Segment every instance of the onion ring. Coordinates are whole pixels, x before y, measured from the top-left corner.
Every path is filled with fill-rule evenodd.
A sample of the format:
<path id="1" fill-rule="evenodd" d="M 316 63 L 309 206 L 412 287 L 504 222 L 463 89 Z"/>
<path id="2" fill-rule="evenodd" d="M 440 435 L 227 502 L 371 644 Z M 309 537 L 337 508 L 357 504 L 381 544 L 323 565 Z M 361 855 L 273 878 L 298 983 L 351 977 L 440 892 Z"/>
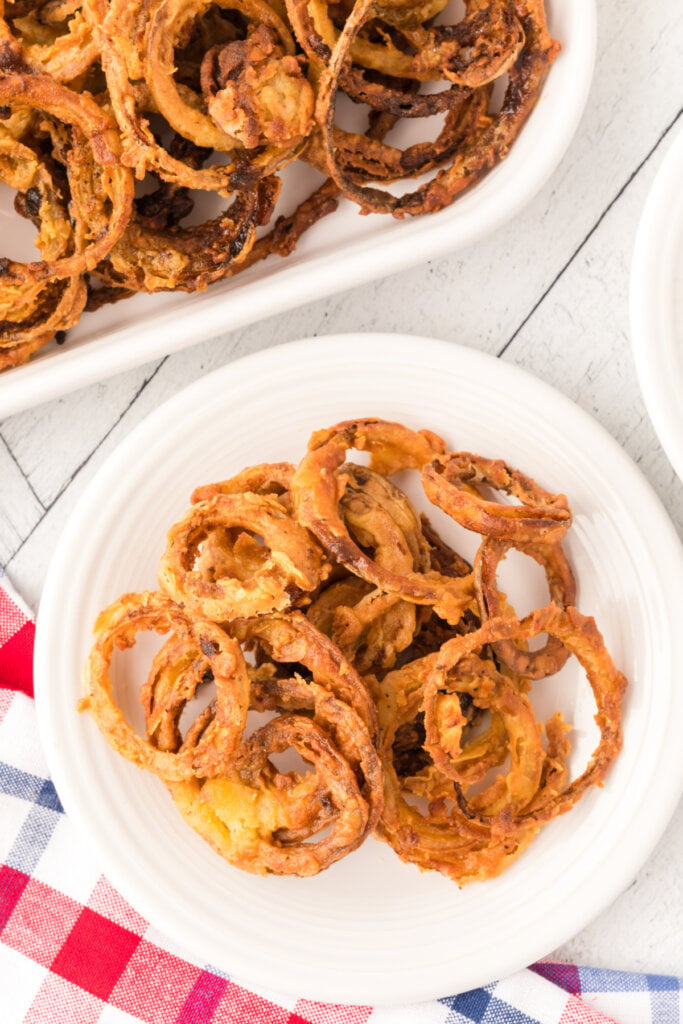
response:
<path id="1" fill-rule="evenodd" d="M 334 125 L 335 100 L 340 84 L 340 77 L 364 24 L 375 10 L 375 0 L 358 0 L 347 20 L 321 76 L 316 106 L 316 119 L 321 132 L 327 171 L 347 197 L 360 205 L 362 212 L 390 213 L 397 218 L 438 210 L 451 203 L 458 194 L 475 183 L 505 154 L 523 126 L 537 99 L 547 70 L 560 49 L 548 34 L 542 0 L 515 0 L 514 7 L 524 32 L 524 45 L 515 62 L 508 70 L 509 82 L 500 112 L 486 117 L 477 130 L 455 154 L 451 164 L 437 173 L 433 180 L 398 198 L 374 187 L 361 187 L 344 168 L 337 157 L 339 147 Z"/>
<path id="2" fill-rule="evenodd" d="M 518 675 L 531 679 L 539 679 L 559 671 L 569 656 L 569 652 L 559 638 L 550 636 L 542 648 L 534 651 L 522 650 L 511 640 L 501 640 L 493 644 L 496 657 Z M 496 586 L 496 573 L 499 562 L 513 546 L 511 542 L 496 540 L 487 536 L 479 547 L 474 564 L 474 582 L 481 614 L 483 620 L 509 613 Z M 576 587 L 573 573 L 559 542 L 554 544 L 515 544 L 515 548 L 530 556 L 544 568 L 548 583 L 551 601 L 563 609 L 575 605 Z"/>
<path id="3" fill-rule="evenodd" d="M 436 666 L 437 653 L 413 662 L 387 675 L 375 689 L 380 725 L 379 750 L 384 772 L 384 809 L 376 831 L 377 836 L 387 841 L 402 860 L 416 864 L 419 868 L 439 871 L 462 885 L 470 881 L 486 879 L 501 873 L 530 843 L 541 826 L 531 822 L 513 829 L 498 817 L 489 822 L 463 811 L 453 792 L 449 801 L 440 793 L 428 803 L 425 814 L 410 800 L 412 794 L 399 779 L 394 762 L 394 742 L 401 727 L 414 721 L 419 711 L 425 682 Z"/>
<path id="4" fill-rule="evenodd" d="M 104 231 L 78 252 L 52 260 L 23 264 L 10 260 L 4 273 L 6 284 L 24 281 L 28 275 L 35 282 L 74 277 L 94 268 L 109 252 L 122 235 L 131 213 L 133 197 L 133 180 L 131 172 L 119 162 L 120 148 L 115 124 L 90 96 L 75 93 L 44 75 L 31 72 L 15 54 L 12 66 L 22 69 L 0 75 L 0 105 L 43 110 L 65 124 L 79 129 L 84 135 L 84 152 L 97 166 L 101 174 L 101 185 L 111 205 L 111 211 Z M 3 56 L 0 52 L 0 70 L 3 65 Z M 6 61 L 8 48 L 3 44 Z"/>
<path id="5" fill-rule="evenodd" d="M 284 679 L 269 671 L 274 666 L 265 664 L 251 674 L 252 686 L 251 707 L 262 711 L 313 712 L 313 720 L 329 735 L 337 749 L 354 771 L 363 797 L 368 806 L 367 834 L 373 830 L 381 813 L 383 796 L 381 764 L 366 724 L 350 705 L 339 699 L 326 687 L 312 679 L 304 679 L 298 675 Z"/>
<path id="6" fill-rule="evenodd" d="M 577 659 L 586 673 L 597 705 L 596 722 L 600 731 L 600 739 L 585 770 L 562 791 L 545 800 L 542 793 L 533 809 L 516 813 L 512 820 L 516 825 L 531 821 L 540 824 L 568 811 L 590 785 L 601 785 L 609 768 L 622 746 L 621 717 L 623 696 L 627 685 L 625 677 L 614 665 L 594 620 L 581 614 L 574 608 L 561 609 L 554 603 L 520 620 L 505 617 L 487 620 L 478 631 L 449 641 L 442 647 L 434 668 L 434 674 L 425 687 L 426 696 L 443 684 L 444 679 L 462 657 L 500 639 L 530 639 L 544 632 L 558 638 Z"/>
<path id="7" fill-rule="evenodd" d="M 565 494 L 553 495 L 539 487 L 535 482 L 518 471 L 510 469 L 503 461 L 489 459 L 466 452 L 459 452 L 436 458 L 423 468 L 422 480 L 425 492 L 430 500 L 464 527 L 487 536 L 516 543 L 529 543 L 542 542 L 549 544 L 561 540 L 571 523 L 571 515 Z M 482 483 L 520 499 L 521 505 L 509 505 L 486 501 L 476 489 Z"/>
<path id="8" fill-rule="evenodd" d="M 275 495 L 289 509 L 290 504 L 289 493 L 295 466 L 289 463 L 262 464 L 245 469 L 229 479 L 196 488 L 191 495 L 191 503 L 195 504 L 209 500 L 219 494 L 242 494 L 247 492 L 262 495 Z"/>
<path id="9" fill-rule="evenodd" d="M 325 549 L 350 571 L 385 591 L 398 594 L 411 603 L 432 605 L 437 612 L 449 621 L 458 621 L 466 608 L 472 604 L 472 578 L 443 578 L 432 572 L 397 573 L 383 567 L 367 556 L 352 539 L 338 509 L 347 479 L 343 472 L 337 472 L 343 464 L 347 449 L 353 447 L 371 452 L 370 468 L 385 475 L 405 468 L 419 468 L 438 451 L 443 451 L 443 441 L 435 435 L 424 432 L 415 433 L 400 425 L 379 420 L 366 419 L 345 422 L 327 430 L 315 432 L 309 443 L 309 450 L 297 469 L 292 482 L 295 507 L 299 520 L 316 535 Z"/>
<path id="10" fill-rule="evenodd" d="M 373 740 L 377 733 L 377 713 L 367 686 L 339 649 L 298 611 L 285 614 L 273 614 L 251 619 L 236 620 L 231 625 L 232 632 L 242 641 L 257 642 L 273 661 L 287 665 L 303 666 L 311 674 L 314 681 L 322 686 L 354 711 L 364 724 Z"/>
<path id="11" fill-rule="evenodd" d="M 447 777 L 463 783 L 458 766 L 458 758 L 463 754 L 462 730 L 467 721 L 461 713 L 458 693 L 469 693 L 478 707 L 494 709 L 507 734 L 511 763 L 508 772 L 476 796 L 470 804 L 488 815 L 499 814 L 504 808 L 516 813 L 524 809 L 538 792 L 545 755 L 541 743 L 540 730 L 530 703 L 517 687 L 499 673 L 491 663 L 471 654 L 461 658 L 445 672 L 442 668 L 441 655 L 436 669 L 427 681 L 422 694 L 422 708 L 426 733 L 425 748 L 431 756 L 436 767 Z"/>
<path id="12" fill-rule="evenodd" d="M 184 819 L 230 862 L 250 872 L 261 874 L 291 874 L 303 877 L 314 875 L 358 847 L 367 833 L 368 806 L 361 795 L 352 769 L 336 749 L 324 731 L 314 722 L 299 715 L 281 715 L 258 730 L 242 746 L 233 771 L 229 776 L 208 780 L 202 785 L 196 780 L 170 785 L 170 791 Z M 317 789 L 322 789 L 322 798 L 332 806 L 334 813 L 328 815 L 329 833 L 314 841 L 294 841 L 288 844 L 278 837 L 291 829 L 294 815 L 294 832 L 298 832 L 298 823 L 308 819 L 306 804 L 313 794 L 315 810 L 319 803 Z M 296 774 L 273 776 L 267 756 L 292 748 L 315 767 L 317 785 L 312 795 L 310 783 Z"/>
<path id="13" fill-rule="evenodd" d="M 218 494 L 209 500 L 195 504 L 169 531 L 166 550 L 159 564 L 159 578 L 162 589 L 191 612 L 221 623 L 242 616 L 258 615 L 289 608 L 305 594 L 315 589 L 329 570 L 320 548 L 306 530 L 290 517 L 277 498 L 267 495 L 245 494 Z M 252 578 L 244 581 L 228 577 L 211 581 L 193 568 L 200 543 L 217 528 L 253 531 L 262 537 L 269 554 Z"/>
<path id="14" fill-rule="evenodd" d="M 139 767 L 152 771 L 168 781 L 183 781 L 195 776 L 210 777 L 221 774 L 232 762 L 243 732 L 249 701 L 249 679 L 240 646 L 216 624 L 202 619 L 190 620 L 180 608 L 164 596 L 153 592 L 124 595 L 101 613 L 95 625 L 96 640 L 86 664 L 86 695 L 79 704 L 79 710 L 88 710 L 112 747 Z M 218 691 L 215 715 L 202 740 L 194 748 L 173 752 L 161 750 L 135 733 L 113 701 L 109 669 L 114 647 L 131 647 L 139 630 L 169 631 L 200 648 L 208 661 Z"/>

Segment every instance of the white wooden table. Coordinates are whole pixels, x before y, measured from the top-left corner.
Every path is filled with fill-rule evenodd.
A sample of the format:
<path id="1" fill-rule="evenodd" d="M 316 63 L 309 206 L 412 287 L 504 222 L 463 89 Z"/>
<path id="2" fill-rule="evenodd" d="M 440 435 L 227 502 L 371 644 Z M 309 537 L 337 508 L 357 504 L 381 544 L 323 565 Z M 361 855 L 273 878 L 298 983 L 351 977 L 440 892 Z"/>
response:
<path id="1" fill-rule="evenodd" d="M 242 355 L 300 337 L 357 330 L 381 330 L 434 336 L 479 348 L 525 368 L 559 388 L 602 423 L 634 459 L 654 487 L 683 537 L 683 490 L 655 436 L 639 392 L 630 347 L 628 311 L 629 270 L 636 227 L 650 185 L 676 130 L 683 130 L 683 3 L 679 0 L 598 0 L 600 41 L 594 84 L 583 122 L 563 162 L 536 200 L 504 229 L 476 247 L 237 331 L 0 422 L 0 562 L 29 603 L 37 609 L 49 559 L 72 507 L 103 460 L 147 413 L 195 378 Z M 597 966 L 683 975 L 683 805 L 656 850 L 629 889 L 585 931 L 558 951 L 559 957 Z"/>

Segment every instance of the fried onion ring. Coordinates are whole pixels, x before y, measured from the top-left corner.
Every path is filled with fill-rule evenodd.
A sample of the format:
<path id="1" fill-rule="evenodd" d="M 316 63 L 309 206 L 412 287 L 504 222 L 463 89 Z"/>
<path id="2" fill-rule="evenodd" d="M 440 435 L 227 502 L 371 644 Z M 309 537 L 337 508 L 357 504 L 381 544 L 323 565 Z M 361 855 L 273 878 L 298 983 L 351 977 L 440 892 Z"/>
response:
<path id="1" fill-rule="evenodd" d="M 354 771 L 362 794 L 368 805 L 367 833 L 373 830 L 381 813 L 383 794 L 381 764 L 366 724 L 350 705 L 336 697 L 327 687 L 316 682 L 314 678 L 304 680 L 299 674 L 284 679 L 277 676 L 272 665 L 264 664 L 252 674 L 251 707 L 261 711 L 275 710 L 281 712 L 313 713 L 313 720 L 329 735 L 337 749 Z"/>
<path id="2" fill-rule="evenodd" d="M 360 205 L 362 212 L 390 213 L 397 218 L 438 210 L 451 203 L 457 195 L 474 184 L 503 157 L 520 131 L 536 102 L 547 70 L 559 51 L 559 47 L 548 34 L 542 0 L 514 0 L 515 15 L 524 31 L 524 45 L 515 62 L 508 70 L 509 82 L 500 111 L 482 118 L 477 128 L 455 152 L 451 164 L 439 171 L 433 179 L 412 192 L 397 196 L 373 187 L 363 187 L 355 182 L 353 174 L 346 170 L 337 155 L 340 151 L 338 130 L 334 126 L 335 102 L 342 73 L 364 26 L 376 11 L 376 0 L 357 0 L 321 74 L 316 107 L 316 120 L 320 129 L 327 171 L 347 197 Z"/>
<path id="3" fill-rule="evenodd" d="M 292 482 L 295 507 L 299 520 L 316 535 L 325 549 L 350 571 L 385 591 L 399 595 L 411 603 L 433 605 L 435 611 L 449 621 L 457 622 L 472 601 L 472 578 L 443 578 L 431 571 L 398 573 L 385 568 L 364 553 L 351 537 L 338 508 L 349 480 L 342 468 L 347 450 L 352 447 L 371 452 L 370 468 L 382 474 L 388 474 L 409 468 L 420 468 L 444 447 L 443 440 L 428 432 L 413 432 L 398 424 L 369 419 L 345 422 L 314 434 L 309 442 L 309 450 L 297 469 Z"/>
<path id="4" fill-rule="evenodd" d="M 422 479 L 425 492 L 430 500 L 464 527 L 487 536 L 515 543 L 529 543 L 542 542 L 549 544 L 561 540 L 571 523 L 571 515 L 565 494 L 550 494 L 517 470 L 512 470 L 501 460 L 493 460 L 465 452 L 457 452 L 433 459 L 423 470 Z M 508 505 L 485 500 L 477 489 L 482 484 L 511 495 L 520 500 L 521 505 Z"/>
<path id="5" fill-rule="evenodd" d="M 86 695 L 79 704 L 79 710 L 89 710 L 101 731 L 116 751 L 140 767 L 153 772 L 167 780 L 179 781 L 198 776 L 205 778 L 221 774 L 231 764 L 243 732 L 249 702 L 249 678 L 239 644 L 214 623 L 200 619 L 190 620 L 181 609 L 166 597 L 154 592 L 124 595 L 101 613 L 95 624 L 96 640 L 86 665 Z M 159 749 L 152 743 L 136 734 L 114 702 L 109 670 L 114 648 L 124 649 L 133 645 L 139 630 L 151 630 L 162 633 L 171 632 L 202 651 L 208 661 L 217 689 L 215 717 L 196 746 L 175 753 Z"/>
<path id="6" fill-rule="evenodd" d="M 377 714 L 367 686 L 339 649 L 298 611 L 285 614 L 273 614 L 251 619 L 237 620 L 231 624 L 232 631 L 240 640 L 256 642 L 261 646 L 272 661 L 305 669 L 312 675 L 313 680 L 354 710 L 374 740 L 377 733 Z"/>
<path id="7" fill-rule="evenodd" d="M 242 494 L 248 492 L 263 495 L 275 495 L 288 509 L 291 504 L 289 496 L 294 469 L 292 463 L 281 463 L 263 464 L 245 469 L 229 479 L 196 488 L 191 495 L 191 503 L 196 504 L 210 499 L 219 494 Z"/>
<path id="8" fill-rule="evenodd" d="M 184 819 L 227 860 L 245 870 L 260 874 L 291 874 L 303 877 L 315 875 L 359 846 L 367 832 L 368 807 L 360 792 L 353 770 L 337 750 L 325 732 L 315 722 L 299 715 L 284 714 L 270 721 L 244 742 L 231 773 L 202 783 L 196 780 L 170 785 L 170 791 Z M 291 747 L 314 768 L 313 784 L 297 773 L 274 773 L 268 755 L 283 752 Z M 329 826 L 328 834 L 302 842 L 298 837 L 287 842 L 287 833 L 311 832 L 304 825 L 310 818 L 308 805 L 312 799 L 314 815 L 322 800 L 331 807 L 321 824 Z"/>
<path id="9" fill-rule="evenodd" d="M 569 651 L 558 637 L 550 636 L 542 648 L 534 651 L 522 650 L 511 640 L 501 640 L 492 644 L 497 658 L 518 675 L 531 679 L 539 679 L 559 671 L 569 656 Z M 474 582 L 482 619 L 494 618 L 509 612 L 496 586 L 496 573 L 498 565 L 513 545 L 509 542 L 486 537 L 478 549 L 474 565 Z M 554 544 L 515 544 L 515 548 L 530 556 L 544 568 L 547 578 L 551 601 L 562 609 L 575 605 L 576 585 L 571 568 L 559 542 Z"/>
<path id="10" fill-rule="evenodd" d="M 0 105 L 42 110 L 61 122 L 81 131 L 84 139 L 84 159 L 91 159 L 100 173 L 100 184 L 111 208 L 104 230 L 78 251 L 53 260 L 23 264 L 8 260 L 2 284 L 22 283 L 27 277 L 36 282 L 74 277 L 94 268 L 109 252 L 122 235 L 131 213 L 133 197 L 133 180 L 131 172 L 119 162 L 119 139 L 114 123 L 92 98 L 84 94 L 77 94 L 44 75 L 30 72 L 19 59 L 22 71 L 0 75 Z"/>
<path id="11" fill-rule="evenodd" d="M 594 620 L 581 614 L 574 608 L 561 609 L 554 603 L 520 620 L 507 617 L 490 619 L 477 631 L 452 640 L 443 645 L 436 661 L 433 675 L 425 684 L 424 697 L 426 705 L 461 658 L 501 639 L 530 639 L 542 633 L 558 638 L 582 666 L 593 693 L 597 709 L 595 720 L 600 731 L 600 739 L 585 770 L 563 790 L 546 800 L 540 792 L 532 809 L 515 814 L 513 820 L 517 825 L 530 821 L 542 823 L 568 811 L 590 785 L 601 785 L 622 744 L 621 717 L 623 696 L 627 685 L 625 677 L 614 665 Z"/>
<path id="12" fill-rule="evenodd" d="M 209 500 L 195 504 L 169 531 L 167 547 L 159 566 L 159 578 L 162 589 L 193 614 L 203 615 L 217 622 L 228 621 L 241 616 L 257 615 L 289 608 L 305 594 L 315 589 L 329 570 L 321 549 L 305 529 L 292 519 L 277 498 L 268 495 L 219 493 Z M 217 529 L 251 531 L 263 538 L 266 556 L 251 578 L 244 580 L 234 577 L 208 579 L 194 568 L 199 546 L 208 534 Z"/>

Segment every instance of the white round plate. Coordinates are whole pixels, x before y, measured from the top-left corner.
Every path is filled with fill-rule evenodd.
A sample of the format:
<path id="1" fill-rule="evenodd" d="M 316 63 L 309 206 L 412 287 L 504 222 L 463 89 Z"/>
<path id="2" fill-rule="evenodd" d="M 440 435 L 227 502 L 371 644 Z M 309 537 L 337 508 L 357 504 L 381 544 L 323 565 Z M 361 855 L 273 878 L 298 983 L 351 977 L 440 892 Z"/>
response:
<path id="1" fill-rule="evenodd" d="M 295 252 L 285 260 L 274 256 L 245 272 L 196 294 L 172 293 L 141 295 L 86 315 L 70 333 L 66 346 L 48 345 L 28 363 L 0 376 L 0 418 L 209 338 L 315 300 L 444 255 L 482 240 L 522 210 L 542 188 L 563 158 L 583 114 L 592 79 L 596 45 L 596 0 L 546 0 L 549 29 L 563 49 L 549 71 L 537 104 L 505 159 L 452 205 L 436 214 L 399 221 L 389 216 L 359 216 L 355 203 L 347 202 L 304 235 Z M 281 209 L 289 211 L 321 180 L 299 161 L 284 170 Z M 26 229 L 26 223 L 14 214 L 12 193 L 0 187 L 0 226 L 5 244 L 14 245 L 3 233 Z M 397 131 L 396 144 L 408 145 L 424 138 L 424 126 L 407 118 Z"/>
<path id="2" fill-rule="evenodd" d="M 679 130 L 662 163 L 649 193 L 637 233 L 631 276 L 631 318 L 633 351 L 641 390 L 648 412 L 662 445 L 678 476 L 683 480 L 683 188 L 683 128 Z"/>
<path id="3" fill-rule="evenodd" d="M 613 439 L 561 394 L 510 365 L 457 345 L 400 335 L 352 335 L 297 342 L 247 357 L 207 376 L 162 406 L 131 434 L 104 465 L 75 509 L 54 556 L 40 608 L 36 649 L 37 704 L 42 737 L 53 777 L 68 814 L 88 833 L 114 886 L 159 928 L 202 960 L 249 984 L 326 1001 L 371 1004 L 402 1003 L 447 995 L 490 982 L 547 954 L 578 931 L 627 886 L 654 846 L 673 810 L 683 782 L 678 733 L 683 710 L 683 692 L 678 679 L 683 653 L 678 613 L 683 604 L 683 555 L 673 528 L 647 483 Z M 115 754 L 87 715 L 77 714 L 81 674 L 97 612 L 123 592 L 153 587 L 167 527 L 185 510 L 192 488 L 257 462 L 300 458 L 312 429 L 368 414 L 433 429 L 454 446 L 504 458 L 550 490 L 567 492 L 576 517 L 565 544 L 579 581 L 578 607 L 596 616 L 616 663 L 632 681 L 626 700 L 625 745 L 603 789 L 594 789 L 567 815 L 551 824 L 501 878 L 460 889 L 446 878 L 401 863 L 388 846 L 371 838 L 356 852 L 313 879 L 255 877 L 230 867 L 182 822 L 162 784 Z M 545 714 L 562 707 L 575 723 L 573 772 L 585 762 L 597 741 L 592 698 L 578 667 L 570 661 L 559 680 L 535 684 L 533 700 Z M 501 579 L 521 613 L 548 600 L 534 563 L 517 554 Z M 142 643 L 115 662 L 115 685 L 130 709 L 151 650 Z M 475 538 L 439 515 L 438 526 L 466 553 L 474 551 Z"/>

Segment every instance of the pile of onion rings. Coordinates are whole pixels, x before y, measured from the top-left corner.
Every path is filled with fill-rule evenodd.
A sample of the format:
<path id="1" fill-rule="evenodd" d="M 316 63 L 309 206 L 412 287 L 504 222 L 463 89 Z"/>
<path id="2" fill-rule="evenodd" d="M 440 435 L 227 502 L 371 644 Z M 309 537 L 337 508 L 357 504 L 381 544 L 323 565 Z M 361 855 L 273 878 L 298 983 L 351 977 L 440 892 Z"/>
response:
<path id="1" fill-rule="evenodd" d="M 626 680 L 614 665 L 594 620 L 577 611 L 575 579 L 562 546 L 573 517 L 565 495 L 549 493 L 514 467 L 469 452 L 450 452 L 440 436 L 368 417 L 314 432 L 300 464 L 261 464 L 194 490 L 189 511 L 171 527 L 159 568 L 159 591 L 123 595 L 99 615 L 86 671 L 86 695 L 81 701 L 116 751 L 163 780 L 185 820 L 232 864 L 254 873 L 313 875 L 354 850 L 371 834 L 389 843 L 403 861 L 444 873 L 460 885 L 498 875 L 526 848 L 543 825 L 570 809 L 590 786 L 601 785 L 622 744 L 621 719 Z M 536 717 L 531 692 L 561 670 L 570 656 L 577 658 L 595 701 L 599 742 L 581 773 L 569 776 L 570 725 L 558 710 L 545 723 Z M 131 647 L 142 629 L 167 637 L 138 683 L 145 722 L 144 736 L 135 732 L 114 700 L 109 669 L 115 649 Z M 498 565 L 512 549 L 540 564 L 547 577 L 550 603 L 520 619 L 497 583 Z M 472 566 L 442 538 L 391 477 L 405 472 L 419 474 L 427 498 L 480 541 Z M 365 453 L 365 465 L 348 460 L 350 451 Z"/>
<path id="2" fill-rule="evenodd" d="M 19 365 L 53 338 L 60 344 L 84 311 L 142 292 L 199 291 L 273 254 L 288 256 L 308 228 L 335 210 L 343 196 L 364 212 L 389 213 L 398 218 L 432 212 L 449 204 L 505 156 L 533 108 L 559 46 L 548 34 L 543 0 L 466 0 L 464 16 L 454 24 L 443 24 L 445 0 L 127 0 L 0 0 L 0 182 L 14 191 L 16 212 L 34 224 L 40 259 L 26 264 L 0 255 L 0 370 Z M 283 168 L 301 159 L 321 174 L 320 184 L 296 209 L 274 217 Z M 398 125 L 436 116 L 443 122 L 435 139 L 400 147 L 394 142 Z M 188 221 L 197 201 L 208 194 L 220 203 L 220 212 L 199 224 Z M 343 94 L 361 117 L 354 130 L 340 127 L 337 105 Z M 419 179 L 412 190 L 386 188 L 409 179 Z"/>

